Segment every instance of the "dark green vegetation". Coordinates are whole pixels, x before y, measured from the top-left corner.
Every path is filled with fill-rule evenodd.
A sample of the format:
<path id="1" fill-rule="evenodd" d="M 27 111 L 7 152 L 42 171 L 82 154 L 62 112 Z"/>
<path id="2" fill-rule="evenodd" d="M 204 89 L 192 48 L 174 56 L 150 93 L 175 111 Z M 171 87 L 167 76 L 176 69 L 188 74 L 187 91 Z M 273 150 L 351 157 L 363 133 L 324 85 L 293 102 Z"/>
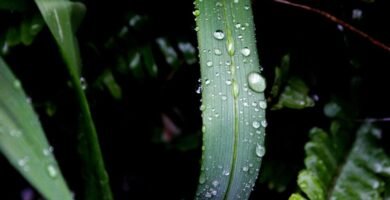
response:
<path id="1" fill-rule="evenodd" d="M 270 1 L 253 1 L 250 7 L 248 1 L 238 0 L 239 6 L 252 8 L 257 44 L 250 39 L 240 44 L 235 29 L 252 29 L 250 15 L 239 16 L 229 0 L 213 1 L 196 12 L 192 1 L 169 2 L 141 0 L 108 2 L 88 0 L 80 1 L 88 9 L 84 18 L 82 4 L 62 1 L 58 4 L 48 1 L 0 0 L 0 47 L 1 51 L 0 75 L 0 149 L 5 156 L 0 156 L 0 199 L 15 199 L 33 194 L 34 199 L 39 199 L 40 193 L 50 200 L 59 195 L 68 200 L 74 194 L 76 199 L 111 199 L 111 192 L 115 199 L 191 199 L 206 185 L 228 188 L 216 191 L 208 190 L 199 197 L 232 198 L 240 192 L 227 193 L 250 181 L 242 197 L 248 196 L 252 186 L 251 199 L 328 199 L 335 197 L 341 199 L 389 199 L 389 158 L 390 106 L 388 70 L 390 53 L 314 14 Z M 202 139 L 201 97 L 199 87 L 203 83 L 203 104 L 214 100 L 206 95 L 211 93 L 204 78 L 209 74 L 223 71 L 204 70 L 210 58 L 211 64 L 231 62 L 234 67 L 244 62 L 241 50 L 247 48 L 255 61 L 241 75 L 238 69 L 235 75 L 221 73 L 219 81 L 231 77 L 231 83 L 219 84 L 226 93 L 226 100 L 234 102 L 234 82 L 243 87 L 245 74 L 260 71 L 259 59 L 267 85 L 264 95 L 267 101 L 267 123 L 264 155 L 257 181 L 255 172 L 261 162 L 236 161 L 237 173 L 248 171 L 249 176 L 241 175 L 216 183 L 213 179 L 202 181 L 201 169 Z M 390 33 L 387 29 L 390 5 L 386 0 L 354 0 L 350 1 L 304 2 L 311 6 L 327 11 L 366 32 L 386 44 L 390 43 Z M 229 117 L 236 111 L 230 111 L 205 108 L 204 117 L 212 113 L 213 120 L 221 119 L 218 126 L 206 123 L 204 142 L 224 146 L 233 137 L 208 137 L 209 133 L 221 133 L 215 127 L 226 129 L 226 135 L 235 133 L 235 117 Z M 202 26 L 200 21 L 219 1 L 221 19 Z M 231 166 L 231 160 L 241 154 L 230 151 L 220 151 L 216 161 L 226 161 L 226 166 Z M 205 45 L 221 50 L 221 56 L 201 57 Z M 263 142 L 262 138 L 247 146 L 251 157 L 258 158 L 256 148 Z M 213 33 L 219 29 L 225 34 L 221 40 L 213 38 Z M 248 28 L 244 22 L 237 28 L 234 18 L 247 20 Z M 194 15 L 198 16 L 199 38 L 195 29 Z M 223 94 L 216 104 L 224 105 Z M 49 2 L 49 6 L 37 7 L 36 3 L 44 4 Z M 260 92 L 253 100 L 263 100 Z M 229 43 L 233 43 L 234 50 L 229 52 Z M 60 31 L 57 21 L 64 22 Z M 218 163 L 212 171 L 219 171 Z M 210 86 L 216 80 L 209 78 Z M 72 37 L 75 32 L 79 43 Z"/>

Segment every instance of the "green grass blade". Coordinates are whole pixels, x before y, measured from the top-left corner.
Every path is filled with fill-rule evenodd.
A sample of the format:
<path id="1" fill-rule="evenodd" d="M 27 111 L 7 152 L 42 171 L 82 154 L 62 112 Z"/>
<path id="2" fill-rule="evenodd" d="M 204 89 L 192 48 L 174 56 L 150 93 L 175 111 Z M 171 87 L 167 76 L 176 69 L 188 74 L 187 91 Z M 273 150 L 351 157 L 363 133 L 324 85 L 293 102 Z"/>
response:
<path id="1" fill-rule="evenodd" d="M 82 79 L 80 71 L 81 64 L 77 40 L 74 34 L 82 19 L 85 13 L 85 8 L 83 4 L 64 0 L 35 0 L 35 1 L 39 8 L 45 21 L 58 44 L 71 77 L 71 81 L 79 101 L 82 115 L 82 122 L 83 130 L 80 136 L 81 140 L 80 145 L 80 149 L 82 153 L 86 172 L 87 172 L 86 195 L 85 199 L 103 199 L 108 200 L 112 199 L 112 195 L 107 174 L 102 156 L 94 123 L 90 111 L 88 102 L 82 86 Z"/>
<path id="2" fill-rule="evenodd" d="M 64 181 L 55 159 L 51 152 L 52 150 L 46 139 L 41 125 L 21 86 L 21 84 L 7 67 L 5 63 L 0 56 L 0 150 L 17 170 L 47 199 L 53 200 L 60 199 L 68 200 L 72 199 L 72 195 Z"/>
<path id="3" fill-rule="evenodd" d="M 250 1 L 246 0 L 196 0 L 197 10 L 193 11 L 196 17 L 201 67 L 202 85 L 203 136 L 203 150 L 201 174 L 197 194 L 197 199 L 247 199 L 256 181 L 262 158 L 265 152 L 264 145 L 265 128 L 267 124 L 265 117 L 266 102 L 264 97 L 265 81 L 261 74 L 254 32 L 253 18 Z"/>

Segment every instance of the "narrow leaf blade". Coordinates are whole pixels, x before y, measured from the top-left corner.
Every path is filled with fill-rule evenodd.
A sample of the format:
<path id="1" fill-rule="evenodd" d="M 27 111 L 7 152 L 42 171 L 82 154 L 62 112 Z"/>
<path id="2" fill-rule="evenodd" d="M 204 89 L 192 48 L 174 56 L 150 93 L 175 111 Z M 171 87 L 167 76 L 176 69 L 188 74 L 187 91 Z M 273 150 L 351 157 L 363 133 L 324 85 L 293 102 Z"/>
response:
<path id="1" fill-rule="evenodd" d="M 45 136 L 41 125 L 37 117 L 22 88 L 20 83 L 8 68 L 0 56 L 0 149 L 14 167 L 47 199 L 63 199 L 68 200 L 72 199 L 72 195 L 65 182 L 58 167 L 55 159 L 51 152 L 52 147 L 50 147 Z"/>
<path id="2" fill-rule="evenodd" d="M 203 139 L 203 149 L 201 174 L 197 194 L 197 199 L 247 199 L 256 181 L 262 158 L 265 152 L 264 145 L 265 128 L 267 124 L 265 117 L 266 102 L 264 97 L 265 81 L 261 75 L 254 33 L 253 17 L 249 0 L 232 1 L 228 0 L 211 0 L 205 1 L 197 0 L 196 4 L 197 8 L 194 12 L 197 23 L 200 58 L 202 82 L 202 91 Z"/>

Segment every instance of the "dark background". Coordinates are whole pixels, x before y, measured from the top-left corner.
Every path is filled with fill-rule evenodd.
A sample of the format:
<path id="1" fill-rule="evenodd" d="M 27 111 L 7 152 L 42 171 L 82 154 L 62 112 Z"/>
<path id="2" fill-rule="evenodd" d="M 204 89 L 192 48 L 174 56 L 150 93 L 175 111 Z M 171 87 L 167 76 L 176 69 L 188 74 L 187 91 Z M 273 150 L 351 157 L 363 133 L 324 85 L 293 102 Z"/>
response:
<path id="1" fill-rule="evenodd" d="M 192 199 L 196 189 L 200 166 L 201 140 L 200 95 L 195 92 L 198 87 L 199 63 L 188 60 L 177 45 L 182 42 L 190 43 L 196 48 L 196 35 L 192 1 L 168 1 L 136 0 L 120 1 L 83 0 L 88 9 L 86 17 L 78 33 L 83 63 L 82 73 L 88 84 L 87 92 L 111 182 L 115 199 Z M 304 145 L 308 140 L 307 131 L 314 126 L 329 128 L 329 119 L 323 115 L 323 106 L 333 98 L 343 99 L 353 105 L 357 119 L 390 117 L 389 73 L 390 53 L 347 30 L 340 31 L 335 24 L 316 14 L 267 0 L 253 2 L 258 48 L 269 86 L 273 84 L 275 66 L 279 65 L 282 55 L 290 54 L 290 74 L 302 78 L 310 87 L 310 95 L 319 97 L 315 107 L 300 110 L 286 109 L 268 112 L 268 123 L 266 143 L 267 151 L 262 167 L 271 166 L 275 171 L 260 175 L 273 178 L 261 178 L 250 198 L 257 199 L 265 195 L 273 199 L 285 199 L 297 189 L 296 178 L 298 171 L 303 168 Z M 83 195 L 81 164 L 77 150 L 79 114 L 66 69 L 48 29 L 44 28 L 31 46 L 19 45 L 11 48 L 5 58 L 15 74 L 19 77 L 39 116 L 63 173 L 70 187 L 75 193 L 77 199 L 81 199 Z M 308 0 L 300 2 L 328 12 L 357 27 L 386 44 L 390 44 L 389 30 L 390 6 L 388 0 L 329 0 Z M 0 199 L 21 199 L 21 192 L 32 187 L 10 166 L 5 158 L 0 156 L 0 184 L 4 185 L 0 191 Z M 8 28 L 16 25 L 26 18 L 39 12 L 34 5 L 24 12 L 0 11 L 0 33 L 6 32 Z M 131 62 L 134 55 L 146 47 L 151 49 L 158 69 L 157 74 L 149 74 L 144 63 L 136 69 L 125 67 Z M 156 43 L 156 38 L 166 38 L 178 54 L 177 66 L 170 66 Z M 106 88 L 101 85 L 100 78 L 107 69 L 111 72 L 122 92 L 121 98 L 114 98 Z M 167 140 L 162 139 L 165 132 L 171 130 L 163 122 L 162 116 L 167 116 L 181 131 Z M 390 122 L 376 123 L 385 133 L 381 143 L 388 149 Z M 352 19 L 352 9 L 362 9 L 362 19 Z M 141 19 L 135 26 L 128 24 L 136 15 Z M 189 55 L 197 59 L 196 52 Z"/>

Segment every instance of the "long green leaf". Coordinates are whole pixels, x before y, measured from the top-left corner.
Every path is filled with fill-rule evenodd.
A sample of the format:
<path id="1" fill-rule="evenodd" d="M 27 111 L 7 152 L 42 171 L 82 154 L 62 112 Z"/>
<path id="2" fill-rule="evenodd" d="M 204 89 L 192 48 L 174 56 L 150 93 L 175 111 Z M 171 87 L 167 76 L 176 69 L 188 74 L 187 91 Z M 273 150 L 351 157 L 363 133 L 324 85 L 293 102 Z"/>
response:
<path id="1" fill-rule="evenodd" d="M 194 13 L 196 17 L 198 36 L 201 68 L 202 84 L 203 138 L 203 151 L 201 172 L 197 194 L 197 199 L 247 199 L 256 181 L 262 158 L 265 152 L 264 145 L 265 128 L 267 124 L 265 117 L 266 102 L 264 97 L 265 81 L 261 75 L 254 32 L 253 16 L 249 0 L 197 0 Z"/>
<path id="2" fill-rule="evenodd" d="M 72 199 L 72 195 L 65 183 L 52 152 L 52 148 L 48 143 L 43 131 L 42 127 L 30 103 L 19 82 L 8 68 L 0 56 L 0 150 L 17 170 L 46 198 L 54 200 L 59 199 L 69 200 Z"/>
<path id="3" fill-rule="evenodd" d="M 82 122 L 83 130 L 80 135 L 80 147 L 84 162 L 87 182 L 86 185 L 85 199 L 112 199 L 112 195 L 107 174 L 102 156 L 94 123 L 90 111 L 87 99 L 83 89 L 85 84 L 80 72 L 81 64 L 77 40 L 74 33 L 81 22 L 85 12 L 85 8 L 83 4 L 66 0 L 35 0 L 35 1 L 39 8 L 45 21 L 58 44 L 71 77 L 71 81 L 79 101 L 82 115 Z"/>
<path id="4" fill-rule="evenodd" d="M 386 181 L 390 179 L 390 159 L 381 148 L 378 147 L 378 137 L 380 137 L 381 131 L 375 128 L 370 124 L 363 124 L 359 130 L 356 139 L 350 149 L 348 144 L 345 139 L 345 134 L 340 128 L 339 123 L 334 123 L 332 130 L 331 135 L 327 134 L 324 130 L 317 128 L 312 129 L 310 133 L 311 141 L 305 145 L 306 157 L 305 161 L 306 169 L 301 172 L 298 177 L 298 185 L 308 198 L 312 200 L 339 199 L 359 199 L 364 200 L 368 199 L 372 200 L 379 199 L 383 199 Z M 303 199 L 300 194 L 295 194 L 289 199 Z"/>

